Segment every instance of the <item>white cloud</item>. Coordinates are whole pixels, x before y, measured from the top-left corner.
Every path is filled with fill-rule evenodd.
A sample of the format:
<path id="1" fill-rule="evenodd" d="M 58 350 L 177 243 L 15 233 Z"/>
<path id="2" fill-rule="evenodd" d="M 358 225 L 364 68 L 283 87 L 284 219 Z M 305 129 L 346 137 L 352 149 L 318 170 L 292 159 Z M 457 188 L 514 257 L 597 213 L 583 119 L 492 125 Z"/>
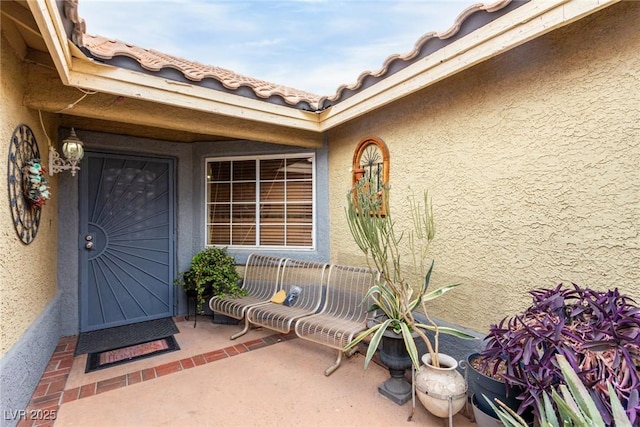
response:
<path id="1" fill-rule="evenodd" d="M 247 42 L 244 44 L 249 47 L 268 47 L 277 45 L 282 44 L 283 40 L 284 39 L 262 39 L 264 40 L 260 40 Z"/>

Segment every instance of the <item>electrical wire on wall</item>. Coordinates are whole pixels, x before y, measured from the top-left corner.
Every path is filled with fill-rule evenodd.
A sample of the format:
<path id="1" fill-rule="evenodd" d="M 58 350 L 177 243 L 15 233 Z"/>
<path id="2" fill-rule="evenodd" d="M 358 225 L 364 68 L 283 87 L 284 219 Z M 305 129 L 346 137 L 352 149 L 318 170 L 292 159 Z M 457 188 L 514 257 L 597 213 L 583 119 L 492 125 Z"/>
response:
<path id="1" fill-rule="evenodd" d="M 41 115 L 41 110 L 38 110 L 39 118 L 41 127 L 45 135 L 46 139 L 47 139 L 48 149 L 50 149 L 51 145 L 50 139 L 47 132 L 43 122 L 42 113 Z"/>
<path id="2" fill-rule="evenodd" d="M 74 102 L 68 105 L 62 109 L 55 112 L 56 113 L 61 113 L 72 108 L 84 99 L 89 95 L 93 95 L 99 93 L 95 91 L 90 91 L 80 88 L 75 88 L 84 94 Z M 43 121 L 41 110 L 38 110 L 39 117 L 41 126 L 47 140 L 48 147 L 51 147 L 51 142 L 45 127 Z"/>
<path id="3" fill-rule="evenodd" d="M 70 109 L 72 108 L 80 102 L 89 95 L 93 95 L 98 93 L 95 91 L 88 91 L 81 88 L 75 88 L 77 89 L 83 93 L 84 95 L 79 98 L 79 99 L 72 103 L 67 105 L 66 107 L 58 111 L 56 111 L 56 113 L 60 113 Z"/>

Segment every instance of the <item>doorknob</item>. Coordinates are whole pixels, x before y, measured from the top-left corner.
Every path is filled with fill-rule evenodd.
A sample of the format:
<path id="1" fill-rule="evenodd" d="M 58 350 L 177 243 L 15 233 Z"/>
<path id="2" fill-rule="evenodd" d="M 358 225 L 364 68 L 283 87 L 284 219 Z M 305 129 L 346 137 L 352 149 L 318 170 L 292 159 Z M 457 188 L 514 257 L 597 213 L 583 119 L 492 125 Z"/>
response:
<path id="1" fill-rule="evenodd" d="M 90 250 L 91 249 L 92 249 L 94 245 L 93 242 L 90 241 L 85 244 L 85 248 Z"/>

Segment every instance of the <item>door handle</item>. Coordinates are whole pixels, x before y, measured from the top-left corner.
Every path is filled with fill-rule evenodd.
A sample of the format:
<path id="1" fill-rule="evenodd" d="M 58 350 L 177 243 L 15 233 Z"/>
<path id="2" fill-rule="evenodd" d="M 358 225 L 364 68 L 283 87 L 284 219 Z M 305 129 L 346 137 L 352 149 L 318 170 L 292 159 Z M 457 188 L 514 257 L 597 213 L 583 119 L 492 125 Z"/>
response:
<path id="1" fill-rule="evenodd" d="M 94 244 L 92 241 L 93 240 L 93 236 L 90 234 L 89 234 L 85 236 L 85 239 L 87 243 L 85 243 L 85 248 L 89 250 L 93 248 Z"/>

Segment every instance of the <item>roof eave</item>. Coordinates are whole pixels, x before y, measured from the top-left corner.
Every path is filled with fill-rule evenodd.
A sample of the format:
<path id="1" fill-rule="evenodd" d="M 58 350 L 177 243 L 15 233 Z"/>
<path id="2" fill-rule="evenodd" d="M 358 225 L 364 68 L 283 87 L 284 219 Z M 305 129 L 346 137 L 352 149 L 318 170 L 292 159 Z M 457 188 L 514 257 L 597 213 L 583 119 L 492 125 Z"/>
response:
<path id="1" fill-rule="evenodd" d="M 189 109 L 239 118 L 306 131 L 320 132 L 318 114 L 260 100 L 247 98 L 188 84 L 144 74 L 91 61 L 68 39 L 64 29 L 61 17 L 54 0 L 29 0 L 29 7 L 37 23 L 63 84 L 85 90 L 102 92 L 120 96 L 136 98 Z"/>
<path id="2" fill-rule="evenodd" d="M 622 0 L 547 0 L 529 2 L 462 38 L 457 40 L 402 70 L 334 105 L 320 114 L 320 127 L 323 132 L 375 110 L 434 84 L 471 67 L 552 31 L 616 3 Z"/>
<path id="3" fill-rule="evenodd" d="M 249 120 L 302 130 L 320 132 L 318 114 L 219 91 L 213 91 L 208 88 L 158 77 L 121 68 L 89 61 L 84 59 L 73 58 L 69 78 L 69 85 L 95 91 L 131 98 L 146 100 L 168 105 L 232 117 L 239 117 Z"/>
<path id="4" fill-rule="evenodd" d="M 68 39 L 63 24 L 62 19 L 58 11 L 55 0 L 28 0 L 27 2 L 30 9 L 53 61 L 56 69 L 62 81 L 65 85 L 69 84 L 69 77 L 71 70 L 71 53 L 68 46 Z"/>
<path id="5" fill-rule="evenodd" d="M 296 129 L 321 133 L 400 99 L 549 32 L 616 3 L 622 0 L 557 0 L 531 1 L 462 38 L 369 87 L 319 113 L 315 113 L 222 92 L 102 64 L 98 64 L 89 60 L 67 38 L 55 0 L 29 0 L 29 5 L 64 85 L 129 97 L 200 111 L 234 117 Z"/>

